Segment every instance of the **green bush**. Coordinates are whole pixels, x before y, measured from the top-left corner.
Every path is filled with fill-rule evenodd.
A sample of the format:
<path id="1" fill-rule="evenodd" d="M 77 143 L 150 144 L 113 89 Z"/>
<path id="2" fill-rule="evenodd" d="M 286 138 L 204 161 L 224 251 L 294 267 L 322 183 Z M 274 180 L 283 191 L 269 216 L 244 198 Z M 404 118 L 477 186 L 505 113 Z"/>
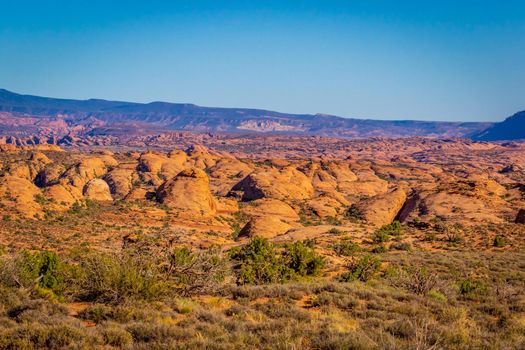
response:
<path id="1" fill-rule="evenodd" d="M 81 299 L 89 301 L 114 302 L 120 301 L 126 298 L 133 298 L 150 300 L 159 297 L 167 292 L 167 284 L 160 274 L 158 264 L 151 257 L 139 255 L 133 255 L 124 253 L 120 255 L 105 253 L 91 253 L 84 257 L 78 266 L 72 279 L 77 285 L 77 291 Z"/>
<path id="2" fill-rule="evenodd" d="M 357 243 L 353 242 L 350 239 L 346 238 L 348 239 L 343 239 L 339 242 L 332 245 L 331 247 L 337 255 L 342 256 L 352 256 L 356 253 L 360 251 L 361 249 Z"/>
<path id="3" fill-rule="evenodd" d="M 194 294 L 210 293 L 216 290 L 225 279 L 229 273 L 230 267 L 227 262 L 220 254 L 220 249 L 216 247 L 211 248 L 205 251 L 194 253 L 188 247 L 174 249 L 168 257 L 168 264 L 163 271 L 169 281 L 173 283 L 174 291 L 178 294 L 187 296 Z"/>
<path id="4" fill-rule="evenodd" d="M 285 265 L 292 270 L 299 276 L 305 276 L 309 275 L 311 276 L 318 275 L 325 263 L 324 258 L 316 254 L 314 250 L 314 244 L 310 241 L 299 241 L 286 245 L 283 257 Z"/>
<path id="5" fill-rule="evenodd" d="M 498 235 L 494 237 L 493 246 L 496 247 L 504 247 L 506 245 L 506 241 L 504 237 L 499 235 Z"/>
<path id="6" fill-rule="evenodd" d="M 464 296 L 469 297 L 477 296 L 486 294 L 487 290 L 487 289 L 483 282 L 482 281 L 470 278 L 468 278 L 460 282 L 459 289 L 460 294 Z"/>
<path id="7" fill-rule="evenodd" d="M 385 253 L 389 250 L 388 249 L 385 245 L 381 245 L 374 247 L 371 251 L 372 253 L 377 254 Z"/>
<path id="8" fill-rule="evenodd" d="M 390 224 L 383 225 L 382 227 L 377 230 L 374 234 L 373 241 L 376 243 L 381 243 L 388 242 L 391 236 L 398 236 L 402 235 L 402 229 L 401 225 L 399 221 L 395 221 Z"/>
<path id="9" fill-rule="evenodd" d="M 381 265 L 381 261 L 376 257 L 369 255 L 365 255 L 358 260 L 352 263 L 349 267 L 350 271 L 339 276 L 339 280 L 343 282 L 349 282 L 357 280 L 365 282 L 371 279 L 379 270 Z"/>
<path id="10" fill-rule="evenodd" d="M 0 261 L 0 282 L 8 286 L 15 286 L 27 288 L 45 289 L 51 291 L 53 294 L 62 290 L 64 286 L 64 267 L 56 253 L 48 251 L 35 252 L 23 251 L 21 254 L 5 258 Z"/>
<path id="11" fill-rule="evenodd" d="M 254 237 L 248 244 L 242 247 L 236 247 L 230 251 L 230 255 L 233 261 L 237 263 L 235 267 L 237 271 L 237 284 L 260 284 L 281 282 L 290 278 L 291 272 L 284 265 L 279 263 L 279 258 L 275 251 L 274 247 L 269 243 L 267 239 L 259 237 Z"/>
<path id="12" fill-rule="evenodd" d="M 254 237 L 246 246 L 234 248 L 230 252 L 231 259 L 236 263 L 234 267 L 237 273 L 237 284 L 252 284 L 283 283 L 297 276 L 317 275 L 321 270 L 324 265 L 324 259 L 315 253 L 313 241 L 295 242 L 296 243 L 286 245 L 282 253 L 277 252 L 275 248 L 267 239 L 259 237 Z"/>

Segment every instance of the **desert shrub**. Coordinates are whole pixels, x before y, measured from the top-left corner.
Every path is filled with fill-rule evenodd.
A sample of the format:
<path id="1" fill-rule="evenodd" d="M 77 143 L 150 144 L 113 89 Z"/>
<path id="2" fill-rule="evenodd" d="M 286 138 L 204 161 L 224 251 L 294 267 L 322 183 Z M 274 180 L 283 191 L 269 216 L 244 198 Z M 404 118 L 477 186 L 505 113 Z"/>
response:
<path id="1" fill-rule="evenodd" d="M 133 255 L 124 253 L 120 254 L 98 253 L 90 253 L 83 258 L 79 264 L 72 279 L 76 285 L 78 294 L 81 299 L 90 301 L 111 302 L 119 302 L 126 298 L 150 299 L 154 299 L 166 293 L 167 291 L 167 286 L 164 280 L 160 275 L 159 269 L 157 263 L 152 258 L 145 255 Z"/>
<path id="2" fill-rule="evenodd" d="M 360 221 L 364 219 L 363 214 L 363 213 L 360 207 L 355 204 L 352 204 L 347 210 L 345 214 L 345 215 L 349 220 L 354 221 Z"/>
<path id="3" fill-rule="evenodd" d="M 482 281 L 475 279 L 471 278 L 467 278 L 467 279 L 462 280 L 459 285 L 459 290 L 460 294 L 466 297 L 473 297 L 482 295 L 486 294 L 487 290 L 486 286 L 485 285 Z"/>
<path id="4" fill-rule="evenodd" d="M 177 294 L 188 296 L 189 295 L 208 293 L 215 291 L 225 279 L 230 270 L 228 262 L 222 256 L 219 248 L 215 247 L 204 251 L 195 253 L 188 248 L 181 248 L 173 250 L 168 256 L 168 262 L 163 271 L 174 284 L 173 288 Z"/>
<path id="5" fill-rule="evenodd" d="M 234 267 L 237 273 L 237 284 L 260 284 L 281 282 L 290 278 L 291 274 L 290 270 L 280 263 L 279 258 L 272 244 L 269 243 L 267 239 L 259 237 L 254 237 L 248 244 L 242 247 L 236 247 L 229 252 L 232 259 L 236 264 Z"/>
<path id="6" fill-rule="evenodd" d="M 411 266 L 399 269 L 390 278 L 391 283 L 396 286 L 419 295 L 424 295 L 428 293 L 436 287 L 438 283 L 438 275 L 434 272 L 429 272 L 426 268 L 417 266 Z"/>
<path id="7" fill-rule="evenodd" d="M 24 323 L 22 325 L 0 332 L 0 348 L 5 349 L 56 349 L 65 348 L 82 340 L 85 336 L 80 330 L 69 325 L 61 323 L 54 325 L 42 325 L 31 323 Z"/>
<path id="8" fill-rule="evenodd" d="M 337 255 L 342 256 L 352 256 L 356 253 L 360 251 L 361 249 L 357 243 L 353 242 L 350 239 L 346 238 L 348 239 L 343 239 L 339 242 L 338 243 L 334 243 L 331 247 Z"/>
<path id="9" fill-rule="evenodd" d="M 7 256 L 1 259 L 0 264 L 0 282 L 7 286 L 11 286 L 27 288 L 36 287 L 42 289 L 47 289 L 53 292 L 59 292 L 64 286 L 64 267 L 56 253 L 48 251 L 35 252 L 23 251 L 20 255 Z"/>
<path id="10" fill-rule="evenodd" d="M 326 232 L 333 235 L 341 235 L 345 233 L 345 231 L 340 230 L 336 228 L 332 228 Z"/>
<path id="11" fill-rule="evenodd" d="M 493 241 L 493 246 L 496 247 L 504 247 L 506 245 L 506 241 L 504 237 L 499 235 L 496 235 Z"/>
<path id="12" fill-rule="evenodd" d="M 371 251 L 371 253 L 378 254 L 385 253 L 389 250 L 388 249 L 385 245 L 381 245 L 374 247 Z"/>
<path id="13" fill-rule="evenodd" d="M 298 241 L 285 246 L 285 250 L 283 254 L 283 263 L 296 274 L 300 276 L 311 276 L 318 275 L 325 263 L 325 261 L 323 257 L 315 253 L 313 241 Z"/>
<path id="14" fill-rule="evenodd" d="M 390 245 L 390 249 L 393 250 L 399 250 L 410 251 L 412 250 L 412 246 L 410 243 L 406 242 L 398 242 Z"/>
<path id="15" fill-rule="evenodd" d="M 339 280 L 343 282 L 348 282 L 357 280 L 366 282 L 372 278 L 379 270 L 381 265 L 381 261 L 377 258 L 373 256 L 369 255 L 365 255 L 352 263 L 349 267 L 349 272 L 344 273 L 339 276 Z"/>
<path id="16" fill-rule="evenodd" d="M 116 326 L 109 325 L 103 325 L 101 331 L 103 339 L 104 344 L 119 348 L 125 347 L 133 342 L 133 338 L 131 334 L 126 330 Z"/>
<path id="17" fill-rule="evenodd" d="M 373 239 L 375 243 L 383 243 L 389 241 L 390 237 L 393 236 L 400 236 L 402 233 L 402 229 L 401 225 L 399 221 L 395 221 L 391 223 L 384 225 L 375 232 L 374 235 Z"/>
<path id="18" fill-rule="evenodd" d="M 379 230 L 375 232 L 373 236 L 373 242 L 376 243 L 384 243 L 389 241 L 390 239 L 390 237 L 387 232 L 380 230 Z"/>
<path id="19" fill-rule="evenodd" d="M 234 268 L 237 273 L 237 284 L 254 284 L 277 283 L 285 282 L 297 276 L 301 276 L 314 275 L 318 274 L 324 265 L 324 259 L 315 253 L 313 242 L 303 242 L 299 241 L 285 246 L 282 253 L 277 252 L 275 248 L 267 239 L 259 237 L 254 237 L 248 244 L 242 247 L 235 248 L 230 251 L 230 255 L 235 264 Z"/>

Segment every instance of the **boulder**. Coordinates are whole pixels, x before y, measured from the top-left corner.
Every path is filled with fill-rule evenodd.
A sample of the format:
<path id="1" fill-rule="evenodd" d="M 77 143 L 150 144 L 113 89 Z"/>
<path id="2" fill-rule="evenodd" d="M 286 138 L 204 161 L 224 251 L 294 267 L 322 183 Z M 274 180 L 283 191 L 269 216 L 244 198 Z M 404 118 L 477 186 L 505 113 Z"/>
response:
<path id="1" fill-rule="evenodd" d="M 134 170 L 129 168 L 116 168 L 111 171 L 105 175 L 103 179 L 106 181 L 109 186 L 112 195 L 113 195 L 117 198 L 123 198 L 128 195 L 133 187 L 134 181 L 138 180 Z"/>
<path id="2" fill-rule="evenodd" d="M 6 207 L 14 209 L 22 216 L 31 218 L 42 212 L 42 207 L 39 200 L 39 196 L 42 194 L 39 188 L 35 186 L 32 182 L 26 179 L 8 175 L 0 178 L 0 202 Z"/>
<path id="3" fill-rule="evenodd" d="M 264 216 L 262 217 L 256 217 L 251 219 L 241 230 L 239 234 L 238 238 L 250 238 L 256 236 L 266 238 L 272 238 L 280 235 L 285 233 L 293 227 L 277 217 L 273 216 Z"/>
<path id="4" fill-rule="evenodd" d="M 312 197 L 314 193 L 314 189 L 310 180 L 303 173 L 292 167 L 287 167 L 282 169 L 268 168 L 259 169 L 249 175 L 233 187 L 231 191 L 243 191 L 242 199 L 246 201 L 264 198 L 272 198 L 282 200 L 304 200 Z"/>
<path id="5" fill-rule="evenodd" d="M 363 219 L 372 224 L 379 226 L 391 223 L 396 217 L 402 208 L 407 198 L 405 191 L 401 188 L 397 188 L 385 194 L 375 196 L 358 204 L 357 207 Z"/>
<path id="6" fill-rule="evenodd" d="M 85 186 L 83 190 L 83 195 L 88 198 L 93 200 L 102 201 L 113 201 L 108 183 L 101 179 L 93 179 L 88 182 Z"/>
<path id="7" fill-rule="evenodd" d="M 247 215 L 261 217 L 272 216 L 277 217 L 285 221 L 295 221 L 299 220 L 299 216 L 295 210 L 289 205 L 282 201 L 276 199 L 268 198 L 263 198 L 251 202 L 249 206 L 246 206 L 243 210 Z"/>
<path id="8" fill-rule="evenodd" d="M 102 176 L 107 172 L 106 164 L 106 160 L 100 158 L 92 157 L 88 157 L 90 158 L 85 158 L 73 166 L 68 169 L 61 177 L 60 182 L 65 185 L 70 185 L 82 189 L 88 181 Z"/>
<path id="9" fill-rule="evenodd" d="M 165 182 L 157 189 L 156 194 L 157 199 L 162 203 L 166 205 L 171 209 L 177 212 L 178 216 L 185 216 L 189 218 L 209 217 L 215 215 L 217 208 L 215 200 L 210 191 L 208 177 L 204 171 L 196 168 L 191 168 L 182 171 L 176 176 Z"/>
<path id="10" fill-rule="evenodd" d="M 57 210 L 65 210 L 70 208 L 75 202 L 80 202 L 83 198 L 82 193 L 80 189 L 76 187 L 69 185 L 60 184 L 56 184 L 45 188 L 45 196 L 50 202 L 52 209 Z"/>

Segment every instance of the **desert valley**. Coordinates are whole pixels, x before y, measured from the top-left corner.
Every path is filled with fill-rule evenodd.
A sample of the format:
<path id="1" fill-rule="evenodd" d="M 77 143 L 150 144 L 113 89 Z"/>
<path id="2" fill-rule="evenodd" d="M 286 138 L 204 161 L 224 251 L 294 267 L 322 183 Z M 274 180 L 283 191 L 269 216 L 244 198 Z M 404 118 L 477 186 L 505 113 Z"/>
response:
<path id="1" fill-rule="evenodd" d="M 518 141 L 475 141 L 465 138 L 438 136 L 387 137 L 397 129 L 382 129 L 387 135 L 360 139 L 278 132 L 204 132 L 153 130 L 131 133 L 128 120 L 118 122 L 129 130 L 123 134 L 109 126 L 105 133 L 93 132 L 104 125 L 76 127 L 70 114 L 63 123 L 8 130 L 19 122 L 43 117 L 23 111 L 15 113 L 3 106 L 6 131 L 0 141 L 0 243 L 2 248 L 0 280 L 3 297 L 0 307 L 0 348 L 88 348 L 92 346 L 110 348 L 284 348 L 354 349 L 519 348 L 525 344 L 525 240 L 525 144 Z"/>

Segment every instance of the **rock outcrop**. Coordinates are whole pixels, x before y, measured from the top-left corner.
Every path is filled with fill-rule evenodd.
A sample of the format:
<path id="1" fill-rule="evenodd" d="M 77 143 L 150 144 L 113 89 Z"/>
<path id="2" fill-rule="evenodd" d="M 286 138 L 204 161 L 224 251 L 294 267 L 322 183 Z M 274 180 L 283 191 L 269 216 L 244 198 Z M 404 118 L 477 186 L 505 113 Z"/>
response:
<path id="1" fill-rule="evenodd" d="M 112 201 L 113 199 L 110 192 L 110 188 L 107 182 L 101 179 L 93 179 L 88 182 L 85 186 L 83 190 L 83 195 L 87 198 L 94 200 L 101 201 Z"/>
<path id="2" fill-rule="evenodd" d="M 12 208 L 13 209 L 22 216 L 30 218 L 42 213 L 42 207 L 40 203 L 42 194 L 39 188 L 27 179 L 7 175 L 9 176 L 0 177 L 0 200 L 3 206 Z"/>
<path id="3" fill-rule="evenodd" d="M 272 238 L 285 233 L 293 227 L 277 217 L 273 216 L 265 216 L 263 217 L 256 217 L 251 219 L 241 230 L 239 234 L 238 238 L 250 238 L 255 236 L 267 238 Z"/>
<path id="4" fill-rule="evenodd" d="M 166 181 L 157 189 L 156 194 L 158 200 L 176 212 L 180 216 L 191 217 L 207 217 L 215 215 L 217 207 L 214 199 L 210 191 L 208 177 L 204 171 L 196 168 L 190 168 L 182 171 L 177 175 L 171 179 Z"/>
<path id="5" fill-rule="evenodd" d="M 362 218 L 368 222 L 375 225 L 380 226 L 391 223 L 396 217 L 403 206 L 407 198 L 405 191 L 401 188 L 397 188 L 385 194 L 378 195 L 362 202 L 357 205 L 358 210 Z"/>
<path id="6" fill-rule="evenodd" d="M 314 193 L 314 189 L 310 180 L 303 173 L 292 167 L 287 167 L 279 170 L 274 168 L 265 168 L 257 171 L 249 175 L 244 179 L 232 188 L 232 191 L 243 191 L 242 199 L 246 201 L 254 200 L 262 198 L 272 198 L 282 200 L 304 200 L 312 197 Z"/>

